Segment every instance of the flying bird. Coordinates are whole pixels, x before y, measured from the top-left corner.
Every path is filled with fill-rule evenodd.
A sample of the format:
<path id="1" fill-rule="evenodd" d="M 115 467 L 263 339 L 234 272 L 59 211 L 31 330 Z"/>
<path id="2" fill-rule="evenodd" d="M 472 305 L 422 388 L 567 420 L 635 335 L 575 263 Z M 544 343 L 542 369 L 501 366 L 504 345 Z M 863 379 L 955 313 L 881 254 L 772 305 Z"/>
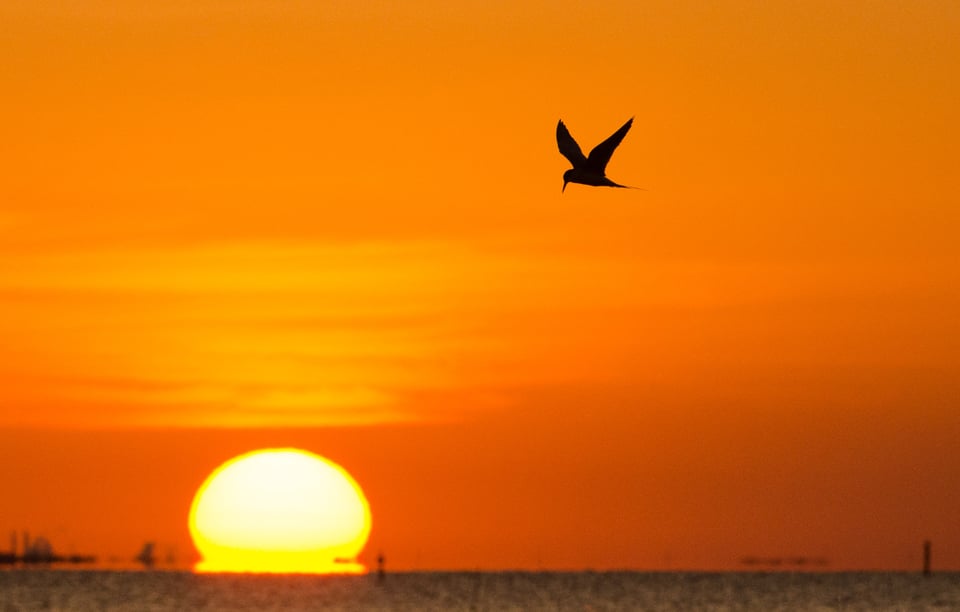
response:
<path id="1" fill-rule="evenodd" d="M 605 176 L 605 169 L 613 153 L 631 127 L 634 118 L 631 118 L 613 134 L 593 149 L 588 156 L 584 156 L 579 146 L 561 120 L 557 124 L 556 137 L 560 153 L 569 160 L 573 167 L 565 172 L 563 176 L 564 183 L 562 193 L 569 182 L 592 186 L 604 186 L 622 188 L 629 188 L 628 186 L 617 184 Z"/>

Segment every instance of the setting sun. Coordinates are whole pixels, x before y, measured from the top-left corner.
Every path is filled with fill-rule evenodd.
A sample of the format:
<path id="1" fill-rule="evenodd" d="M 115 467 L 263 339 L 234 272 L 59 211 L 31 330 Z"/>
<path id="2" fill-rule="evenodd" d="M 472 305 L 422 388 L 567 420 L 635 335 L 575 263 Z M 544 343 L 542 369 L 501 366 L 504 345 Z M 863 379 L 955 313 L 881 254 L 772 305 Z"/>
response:
<path id="1" fill-rule="evenodd" d="M 301 450 L 288 448 L 258 450 L 233 458 L 216 469 L 196 492 L 189 515 L 189 527 L 194 542 L 202 557 L 195 569 L 205 572 L 321 573 L 362 573 L 366 568 L 355 560 L 366 543 L 371 527 L 371 517 L 368 504 L 359 486 L 343 468 L 317 455 Z"/>

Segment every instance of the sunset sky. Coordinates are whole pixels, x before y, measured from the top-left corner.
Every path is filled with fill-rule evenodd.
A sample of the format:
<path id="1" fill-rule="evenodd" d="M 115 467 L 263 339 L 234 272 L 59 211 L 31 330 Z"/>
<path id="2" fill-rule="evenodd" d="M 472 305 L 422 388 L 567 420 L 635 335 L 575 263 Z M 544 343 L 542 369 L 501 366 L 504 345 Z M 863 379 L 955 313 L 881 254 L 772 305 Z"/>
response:
<path id="1" fill-rule="evenodd" d="M 392 569 L 739 569 L 744 555 L 826 557 L 830 569 L 918 569 L 923 539 L 933 540 L 934 567 L 960 569 L 960 4 L 952 0 L 508 2 L 504 1 L 4 0 L 0 6 L 0 163 L 0 549 L 9 529 L 46 535 L 58 550 L 130 559 L 147 539 L 187 564 L 196 558 L 186 520 L 194 492 L 215 467 L 238 454 L 262 447 L 299 447 L 329 458 L 351 473 L 368 497 L 374 524 L 364 561 L 383 551 Z M 635 122 L 606 170 L 612 179 L 647 191 L 561 186 L 568 163 L 557 151 L 554 128 L 561 117 L 586 152 L 632 117 Z"/>

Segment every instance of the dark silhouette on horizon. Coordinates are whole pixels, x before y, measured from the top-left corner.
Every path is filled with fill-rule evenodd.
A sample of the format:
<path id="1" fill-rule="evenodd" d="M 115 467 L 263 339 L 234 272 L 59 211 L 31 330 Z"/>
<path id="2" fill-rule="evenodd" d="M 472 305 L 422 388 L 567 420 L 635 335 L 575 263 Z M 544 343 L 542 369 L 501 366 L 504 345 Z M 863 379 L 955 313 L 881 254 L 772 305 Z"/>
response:
<path id="1" fill-rule="evenodd" d="M 740 558 L 740 564 L 747 566 L 758 566 L 768 568 L 768 569 L 781 567 L 792 568 L 801 568 L 805 566 L 809 566 L 824 567 L 829 565 L 829 560 L 821 556 L 813 557 L 801 556 L 780 557 L 769 557 L 747 556 Z"/>
<path id="2" fill-rule="evenodd" d="M 156 557 L 154 553 L 155 543 L 151 541 L 146 542 L 141 550 L 134 560 L 142 564 L 145 569 L 152 569 L 156 563 Z"/>
<path id="3" fill-rule="evenodd" d="M 62 563 L 78 564 L 95 562 L 96 558 L 91 555 L 72 554 L 64 556 L 55 553 L 52 546 L 48 540 L 41 536 L 31 540 L 29 533 L 23 532 L 23 554 L 18 554 L 16 532 L 11 532 L 10 551 L 0 552 L 0 565 L 13 565 L 17 564 L 30 565 L 48 565 Z"/>
<path id="4" fill-rule="evenodd" d="M 563 156 L 569 160 L 573 167 L 565 172 L 563 176 L 564 181 L 562 194 L 568 183 L 577 183 L 590 186 L 603 186 L 621 188 L 632 188 L 614 182 L 605 176 L 605 170 L 613 153 L 631 127 L 634 118 L 631 118 L 611 136 L 593 148 L 588 156 L 584 156 L 579 146 L 566 127 L 562 120 L 558 121 L 556 136 L 559 150 Z"/>

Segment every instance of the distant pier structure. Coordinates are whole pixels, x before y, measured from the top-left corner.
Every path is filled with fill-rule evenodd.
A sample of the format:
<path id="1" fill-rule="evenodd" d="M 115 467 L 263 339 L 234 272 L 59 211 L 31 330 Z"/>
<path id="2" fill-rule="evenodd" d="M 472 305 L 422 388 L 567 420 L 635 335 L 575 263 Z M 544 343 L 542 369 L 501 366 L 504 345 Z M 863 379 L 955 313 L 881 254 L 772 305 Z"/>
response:
<path id="1" fill-rule="evenodd" d="M 17 553 L 17 537 L 16 532 L 11 532 L 9 552 L 0 552 L 0 564 L 13 564 L 18 560 Z"/>
<path id="2" fill-rule="evenodd" d="M 28 565 L 48 565 L 58 563 L 78 564 L 95 562 L 96 558 L 91 555 L 84 555 L 74 554 L 65 556 L 56 554 L 52 546 L 48 540 L 41 536 L 32 539 L 29 533 L 25 531 L 22 537 L 23 542 L 22 553 L 18 553 L 17 538 L 16 531 L 11 534 L 9 551 L 0 552 L 0 565 L 13 565 L 17 564 Z"/>
<path id="3" fill-rule="evenodd" d="M 927 576 L 931 575 L 932 570 L 931 567 L 931 553 L 932 545 L 930 540 L 925 540 L 923 546 L 923 575 Z"/>

